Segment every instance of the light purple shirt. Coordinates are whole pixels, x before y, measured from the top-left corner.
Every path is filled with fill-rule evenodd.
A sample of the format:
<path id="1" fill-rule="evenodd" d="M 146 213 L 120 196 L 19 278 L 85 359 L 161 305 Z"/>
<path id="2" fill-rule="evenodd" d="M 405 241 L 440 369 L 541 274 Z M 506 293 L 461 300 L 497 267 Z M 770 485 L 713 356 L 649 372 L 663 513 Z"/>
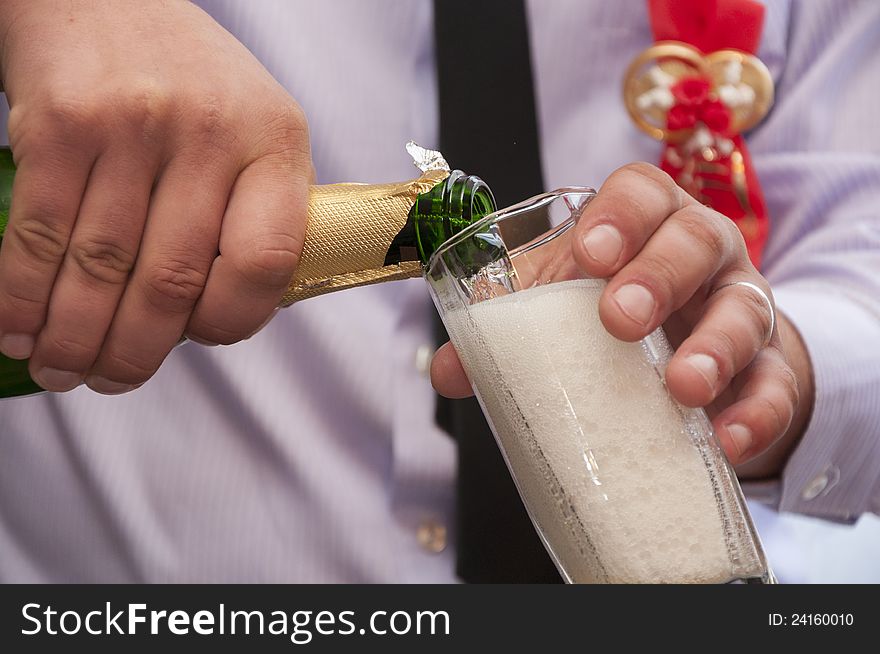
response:
<path id="1" fill-rule="evenodd" d="M 454 443 L 433 424 L 433 395 L 424 370 L 431 342 L 429 301 L 422 281 L 414 280 L 316 298 L 282 312 L 264 332 L 249 341 L 226 349 L 187 345 L 172 354 L 153 381 L 131 395 L 108 399 L 81 389 L 62 396 L 46 395 L 0 403 L 0 581 L 454 581 Z M 748 139 L 774 222 L 765 267 L 780 309 L 796 323 L 809 349 L 817 374 L 814 418 L 774 492 L 778 507 L 842 522 L 880 508 L 880 174 L 877 83 L 880 66 L 880 3 L 769 2 L 761 55 L 777 80 L 777 106 Z M 203 0 L 199 3 L 242 40 L 303 106 L 308 114 L 319 181 L 384 181 L 413 177 L 402 144 L 412 138 L 430 146 L 438 141 L 431 7 L 429 0 L 336 0 L 329 2 Z M 545 175 L 549 188 L 574 184 L 598 185 L 616 168 L 633 160 L 657 161 L 660 147 L 634 128 L 621 105 L 620 83 L 627 63 L 651 42 L 644 2 L 542 1 L 529 3 Z"/>

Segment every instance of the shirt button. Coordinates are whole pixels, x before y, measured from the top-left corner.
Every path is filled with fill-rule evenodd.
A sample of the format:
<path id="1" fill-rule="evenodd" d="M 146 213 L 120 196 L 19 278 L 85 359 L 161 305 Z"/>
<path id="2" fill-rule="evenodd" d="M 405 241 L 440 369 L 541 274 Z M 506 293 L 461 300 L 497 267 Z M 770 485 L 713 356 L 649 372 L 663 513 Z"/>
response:
<path id="1" fill-rule="evenodd" d="M 804 500 L 811 500 L 817 497 L 825 490 L 828 485 L 829 479 L 826 472 L 822 472 L 812 479 L 803 489 L 801 495 Z"/>
<path id="2" fill-rule="evenodd" d="M 424 344 L 417 348 L 415 356 L 415 366 L 418 372 L 424 376 L 429 376 L 431 362 L 433 355 L 433 349 L 430 345 Z"/>
<path id="3" fill-rule="evenodd" d="M 835 465 L 829 464 L 806 485 L 802 490 L 801 495 L 802 499 L 808 501 L 828 494 L 830 490 L 838 484 L 841 474 L 839 468 Z"/>
<path id="4" fill-rule="evenodd" d="M 434 520 L 427 520 L 418 527 L 416 535 L 419 545 L 428 552 L 435 553 L 439 553 L 445 550 L 447 543 L 447 531 L 444 525 Z"/>

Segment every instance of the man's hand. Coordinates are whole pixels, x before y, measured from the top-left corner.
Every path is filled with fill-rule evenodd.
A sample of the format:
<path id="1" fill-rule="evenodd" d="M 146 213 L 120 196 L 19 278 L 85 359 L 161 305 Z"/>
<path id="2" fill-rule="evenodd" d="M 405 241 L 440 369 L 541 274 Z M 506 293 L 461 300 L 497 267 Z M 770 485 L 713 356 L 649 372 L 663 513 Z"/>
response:
<path id="1" fill-rule="evenodd" d="M 147 381 L 183 335 L 206 343 L 229 344 L 248 337 L 270 317 L 296 267 L 305 229 L 310 161 L 307 125 L 300 107 L 241 44 L 198 8 L 185 0 L 98 2 L 83 0 L 4 0 L 0 9 L 0 67 L 10 106 L 9 135 L 17 166 L 9 225 L 0 251 L 0 352 L 14 358 L 29 358 L 32 377 L 47 390 L 68 391 L 83 382 L 102 393 L 122 393 Z"/>
<path id="2" fill-rule="evenodd" d="M 782 315 L 767 343 L 772 317 L 765 301 L 752 289 L 730 283 L 742 281 L 757 285 L 772 299 L 769 285 L 750 263 L 742 237 L 733 222 L 685 194 L 663 171 L 646 164 L 632 164 L 612 174 L 578 221 L 572 248 L 573 259 L 585 275 L 610 279 L 598 306 L 603 325 L 613 336 L 626 341 L 640 340 L 662 324 L 678 349 L 667 367 L 666 380 L 672 395 L 688 407 L 708 407 L 718 436 L 731 462 L 738 465 L 766 453 L 748 472 L 751 476 L 767 476 L 777 472 L 805 427 L 812 404 L 812 381 L 808 355 L 797 334 Z M 472 393 L 454 349 L 448 344 L 439 350 L 432 363 L 432 380 L 440 394 L 461 398 Z"/>

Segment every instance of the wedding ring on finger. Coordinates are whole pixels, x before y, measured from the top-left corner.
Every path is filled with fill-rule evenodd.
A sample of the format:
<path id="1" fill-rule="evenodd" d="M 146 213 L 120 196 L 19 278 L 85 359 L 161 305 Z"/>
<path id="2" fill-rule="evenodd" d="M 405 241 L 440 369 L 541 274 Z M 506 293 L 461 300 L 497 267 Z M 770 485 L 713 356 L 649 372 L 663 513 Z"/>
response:
<path id="1" fill-rule="evenodd" d="M 762 347 L 766 347 L 771 341 L 776 325 L 776 312 L 772 302 L 764 290 L 754 283 L 745 281 L 736 281 L 723 284 L 714 289 L 711 294 L 713 295 L 722 289 L 734 286 L 742 286 L 749 289 L 758 295 L 763 301 L 769 312 L 770 319 L 769 328 L 765 337 Z"/>

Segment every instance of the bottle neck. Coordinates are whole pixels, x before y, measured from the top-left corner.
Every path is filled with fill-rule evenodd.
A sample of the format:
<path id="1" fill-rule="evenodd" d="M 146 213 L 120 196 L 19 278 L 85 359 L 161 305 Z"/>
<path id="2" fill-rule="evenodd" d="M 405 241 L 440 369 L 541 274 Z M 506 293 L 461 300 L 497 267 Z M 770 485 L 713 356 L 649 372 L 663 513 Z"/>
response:
<path id="1" fill-rule="evenodd" d="M 429 191 L 418 196 L 408 215 L 407 223 L 392 243 L 386 256 L 385 266 L 407 261 L 419 260 L 425 265 L 434 252 L 446 241 L 475 222 L 496 210 L 494 197 L 488 185 L 477 176 L 467 175 L 459 170 L 454 170 L 444 181 L 436 185 Z"/>

